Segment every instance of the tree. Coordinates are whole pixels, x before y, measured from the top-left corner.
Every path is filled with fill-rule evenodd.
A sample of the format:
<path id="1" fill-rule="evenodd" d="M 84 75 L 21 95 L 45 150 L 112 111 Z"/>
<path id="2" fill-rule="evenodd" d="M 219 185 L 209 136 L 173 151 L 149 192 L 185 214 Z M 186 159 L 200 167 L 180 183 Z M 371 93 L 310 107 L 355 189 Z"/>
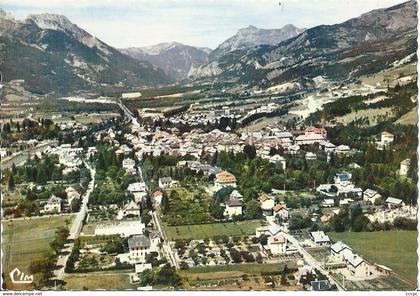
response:
<path id="1" fill-rule="evenodd" d="M 256 155 L 256 148 L 254 146 L 250 145 L 245 145 L 243 149 L 244 154 L 246 155 L 248 159 L 254 159 Z"/>
<path id="2" fill-rule="evenodd" d="M 15 188 L 15 183 L 13 174 L 10 174 L 8 182 L 8 189 L 9 191 L 13 191 Z"/>
<path id="3" fill-rule="evenodd" d="M 362 214 L 355 218 L 352 224 L 352 230 L 356 232 L 364 231 L 367 230 L 367 227 L 370 222 L 370 221 L 367 217 Z"/>
<path id="4" fill-rule="evenodd" d="M 33 192 L 31 188 L 28 188 L 26 196 L 26 200 L 31 201 L 35 201 L 37 198 L 36 194 Z"/>
<path id="5" fill-rule="evenodd" d="M 253 219 L 260 218 L 262 215 L 262 213 L 259 202 L 255 200 L 249 200 L 245 205 L 245 218 L 248 219 Z"/>
<path id="6" fill-rule="evenodd" d="M 209 210 L 211 215 L 215 218 L 219 220 L 223 218 L 224 216 L 224 209 L 226 209 L 217 202 L 211 202 Z"/>
<path id="7" fill-rule="evenodd" d="M 230 251 L 230 255 L 234 263 L 241 263 L 242 261 L 241 255 L 239 251 L 237 250 L 232 248 Z"/>
<path id="8" fill-rule="evenodd" d="M 114 254 L 123 253 L 124 251 L 124 245 L 122 241 L 120 240 L 111 240 L 113 241 L 108 241 L 105 245 L 101 250 L 103 252 L 105 252 L 109 254 Z"/>
<path id="9" fill-rule="evenodd" d="M 17 171 L 17 169 L 15 163 L 12 163 L 11 171 L 12 175 L 16 175 Z"/>
<path id="10" fill-rule="evenodd" d="M 73 198 L 70 204 L 71 213 L 72 212 L 78 212 L 80 209 L 80 199 L 78 198 Z"/>
<path id="11" fill-rule="evenodd" d="M 151 215 L 146 211 L 143 211 L 142 216 L 141 214 L 141 219 L 142 223 L 143 223 L 147 226 L 150 222 L 152 219 Z"/>

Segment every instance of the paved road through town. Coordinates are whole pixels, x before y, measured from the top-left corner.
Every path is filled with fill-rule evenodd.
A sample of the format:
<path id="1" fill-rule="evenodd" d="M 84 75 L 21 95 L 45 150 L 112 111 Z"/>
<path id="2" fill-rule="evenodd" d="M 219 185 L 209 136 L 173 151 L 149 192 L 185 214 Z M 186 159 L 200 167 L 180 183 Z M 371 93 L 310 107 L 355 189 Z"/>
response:
<path id="1" fill-rule="evenodd" d="M 158 210 L 153 211 L 153 217 L 156 225 L 163 238 L 162 248 L 167 258 L 171 264 L 173 266 L 177 269 L 179 269 L 180 268 L 179 263 L 177 259 L 177 256 L 175 255 L 173 250 L 169 243 L 168 239 L 164 230 L 162 226 L 162 222 L 159 216 L 160 212 L 159 208 Z"/>
<path id="2" fill-rule="evenodd" d="M 95 174 L 96 172 L 94 168 L 89 165 L 85 160 L 84 162 L 85 166 L 89 169 L 92 179 L 88 186 L 88 188 L 84 195 L 83 195 L 81 207 L 75 218 L 71 227 L 69 235 L 69 239 L 73 240 L 78 238 L 83 225 L 83 222 L 87 214 L 88 210 L 87 206 L 89 199 L 89 197 L 94 188 L 95 180 Z M 66 243 L 61 253 L 64 253 L 59 258 L 56 265 L 60 268 L 54 271 L 56 279 L 61 280 L 63 279 L 65 271 L 64 271 L 68 258 L 71 253 L 74 246 L 73 242 Z"/>

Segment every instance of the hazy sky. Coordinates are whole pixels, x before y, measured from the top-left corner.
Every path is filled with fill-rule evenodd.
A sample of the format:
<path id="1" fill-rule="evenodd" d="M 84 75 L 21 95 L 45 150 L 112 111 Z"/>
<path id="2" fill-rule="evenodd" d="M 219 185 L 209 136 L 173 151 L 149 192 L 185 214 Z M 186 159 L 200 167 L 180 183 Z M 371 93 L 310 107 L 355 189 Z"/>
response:
<path id="1" fill-rule="evenodd" d="M 191 45 L 214 48 L 223 41 L 233 35 L 240 28 L 252 25 L 263 28 L 279 28 L 288 23 L 307 28 L 322 24 L 332 24 L 341 22 L 360 15 L 373 9 L 391 6 L 406 1 L 396 0 L 280 0 L 276 1 L 268 0 L 165 0 L 55 0 L 0 0 L 0 7 L 10 12 L 18 19 L 23 19 L 29 14 L 46 12 L 62 14 L 68 17 L 71 21 L 110 45 L 117 47 L 144 46 L 161 42 L 176 41 Z"/>

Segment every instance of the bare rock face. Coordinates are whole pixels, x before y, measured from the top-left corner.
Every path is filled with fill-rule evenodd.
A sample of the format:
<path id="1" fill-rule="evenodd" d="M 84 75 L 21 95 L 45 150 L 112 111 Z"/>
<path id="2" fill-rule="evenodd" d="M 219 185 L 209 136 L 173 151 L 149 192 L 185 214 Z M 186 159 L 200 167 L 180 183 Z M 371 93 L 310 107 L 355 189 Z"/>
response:
<path id="1" fill-rule="evenodd" d="M 185 45 L 177 42 L 171 42 L 169 43 L 162 43 L 151 46 L 138 48 L 134 47 L 119 50 L 120 51 L 140 61 L 147 61 L 163 70 L 169 76 L 177 80 L 185 79 L 190 71 L 208 62 L 208 55 L 211 49 Z"/>
<path id="2" fill-rule="evenodd" d="M 298 35 L 302 33 L 305 29 L 298 28 L 291 24 L 289 24 L 279 29 L 263 29 L 252 26 L 238 30 L 237 34 L 236 34 L 219 45 L 210 55 L 210 59 L 213 60 L 218 58 L 230 52 L 240 49 L 245 49 L 254 47 L 258 45 L 274 45 L 283 41 L 289 39 Z"/>

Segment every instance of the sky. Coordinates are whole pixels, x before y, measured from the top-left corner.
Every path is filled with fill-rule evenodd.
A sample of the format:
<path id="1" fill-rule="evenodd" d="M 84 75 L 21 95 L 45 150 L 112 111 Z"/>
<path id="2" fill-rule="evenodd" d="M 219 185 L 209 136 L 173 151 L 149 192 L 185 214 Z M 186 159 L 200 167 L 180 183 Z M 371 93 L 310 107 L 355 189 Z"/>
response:
<path id="1" fill-rule="evenodd" d="M 292 24 L 298 27 L 309 28 L 323 24 L 332 24 L 339 23 L 377 8 L 388 7 L 405 1 L 399 0 L 241 0 L 104 0 L 0 0 L 0 7 L 14 15 L 18 19 L 24 19 L 28 14 L 43 13 L 52 13 L 63 14 L 71 21 L 108 44 L 118 48 L 147 46 L 163 42 L 177 41 L 189 45 L 207 47 L 214 49 L 222 42 L 236 33 L 238 29 L 252 25 L 262 28 L 280 28 L 287 24 Z"/>

